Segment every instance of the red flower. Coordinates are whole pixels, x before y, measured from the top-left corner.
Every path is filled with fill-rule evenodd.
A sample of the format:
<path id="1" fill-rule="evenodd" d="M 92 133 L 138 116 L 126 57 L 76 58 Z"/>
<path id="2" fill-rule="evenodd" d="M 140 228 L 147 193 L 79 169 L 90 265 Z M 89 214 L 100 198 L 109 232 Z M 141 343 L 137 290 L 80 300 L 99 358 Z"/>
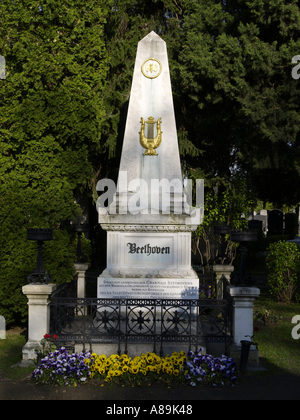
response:
<path id="1" fill-rule="evenodd" d="M 55 340 L 59 337 L 58 336 L 54 334 L 52 337 L 54 341 Z"/>
<path id="2" fill-rule="evenodd" d="M 50 339 L 51 335 L 50 337 L 50 334 L 45 334 L 44 337 L 46 339 Z"/>

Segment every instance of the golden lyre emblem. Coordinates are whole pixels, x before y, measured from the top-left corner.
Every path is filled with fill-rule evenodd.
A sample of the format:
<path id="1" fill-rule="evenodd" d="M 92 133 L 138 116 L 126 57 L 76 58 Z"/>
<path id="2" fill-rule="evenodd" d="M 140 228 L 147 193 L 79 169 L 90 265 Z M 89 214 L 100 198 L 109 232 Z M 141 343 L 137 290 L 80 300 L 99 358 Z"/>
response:
<path id="1" fill-rule="evenodd" d="M 139 132 L 140 138 L 140 143 L 142 147 L 146 149 L 145 153 L 142 155 L 150 156 L 154 156 L 158 155 L 155 149 L 159 147 L 161 143 L 162 138 L 161 125 L 160 127 L 161 119 L 160 117 L 156 122 L 153 117 L 150 116 L 146 122 L 142 117 L 140 122 L 141 124 L 141 131 Z M 154 125 L 157 124 L 157 134 L 154 138 Z M 145 125 L 146 123 L 148 127 L 147 134 L 148 137 L 145 136 Z"/>

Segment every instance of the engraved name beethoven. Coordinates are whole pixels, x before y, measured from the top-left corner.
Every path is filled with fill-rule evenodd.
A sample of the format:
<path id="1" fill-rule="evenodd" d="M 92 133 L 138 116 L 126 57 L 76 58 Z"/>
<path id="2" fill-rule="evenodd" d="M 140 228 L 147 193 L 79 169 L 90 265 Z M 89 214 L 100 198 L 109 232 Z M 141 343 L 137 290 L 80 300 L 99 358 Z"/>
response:
<path id="1" fill-rule="evenodd" d="M 156 246 L 152 247 L 148 244 L 144 246 L 140 247 L 136 246 L 136 243 L 129 243 L 125 244 L 129 247 L 129 249 L 128 253 L 138 253 L 145 254 L 148 256 L 152 254 L 170 254 L 170 247 L 160 247 Z"/>

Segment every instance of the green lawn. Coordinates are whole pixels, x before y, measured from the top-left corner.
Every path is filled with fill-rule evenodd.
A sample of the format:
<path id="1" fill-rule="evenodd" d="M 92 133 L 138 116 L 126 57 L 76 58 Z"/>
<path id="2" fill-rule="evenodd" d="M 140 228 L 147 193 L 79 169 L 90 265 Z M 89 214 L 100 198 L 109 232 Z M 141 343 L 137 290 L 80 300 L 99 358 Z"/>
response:
<path id="1" fill-rule="evenodd" d="M 259 354 L 263 365 L 270 371 L 275 373 L 283 369 L 300 375 L 300 339 L 296 340 L 292 338 L 292 328 L 297 324 L 292 324 L 291 321 L 294 315 L 300 315 L 300 303 L 288 304 L 283 304 L 279 302 L 273 297 L 268 294 L 267 290 L 262 288 L 260 297 L 255 301 L 255 313 L 258 309 L 262 314 L 266 309 L 270 316 L 266 318 L 267 326 L 262 322 L 253 324 L 258 330 L 254 332 L 254 340 L 258 345 Z"/>
<path id="2" fill-rule="evenodd" d="M 22 355 L 22 348 L 26 342 L 26 337 L 24 333 L 16 333 L 11 335 L 7 334 L 5 339 L 0 339 L 0 378 L 4 377 L 12 379 L 16 379 L 27 375 L 33 371 L 34 367 L 25 368 L 23 367 L 17 367 L 11 368 L 11 366 L 21 361 Z"/>

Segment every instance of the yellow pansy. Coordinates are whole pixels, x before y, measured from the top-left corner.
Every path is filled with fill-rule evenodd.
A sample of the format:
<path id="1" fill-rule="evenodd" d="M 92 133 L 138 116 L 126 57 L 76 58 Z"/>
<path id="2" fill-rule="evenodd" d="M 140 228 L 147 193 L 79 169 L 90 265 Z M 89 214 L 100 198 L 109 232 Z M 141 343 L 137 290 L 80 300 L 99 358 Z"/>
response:
<path id="1" fill-rule="evenodd" d="M 169 367 L 165 364 L 163 364 L 162 369 L 163 372 L 166 372 L 168 368 Z"/>
<path id="2" fill-rule="evenodd" d="M 155 355 L 153 356 L 154 362 L 155 363 L 160 363 L 161 359 L 159 356 Z"/>
<path id="3" fill-rule="evenodd" d="M 99 367 L 98 369 L 98 373 L 101 375 L 105 374 L 105 367 Z"/>
<path id="4" fill-rule="evenodd" d="M 136 365 L 135 365 L 131 367 L 131 373 L 136 374 L 139 372 L 139 367 Z"/>
<path id="5" fill-rule="evenodd" d="M 147 363 L 152 364 L 154 362 L 154 358 L 152 356 L 148 356 L 147 359 Z"/>
<path id="6" fill-rule="evenodd" d="M 113 370 L 109 370 L 108 372 L 108 376 L 113 377 L 115 376 L 115 371 Z"/>
<path id="7" fill-rule="evenodd" d="M 115 376 L 121 376 L 123 373 L 121 370 L 115 370 Z"/>
<path id="8" fill-rule="evenodd" d="M 122 358 L 128 358 L 128 355 L 125 353 L 124 353 L 119 357 Z"/>
<path id="9" fill-rule="evenodd" d="M 166 370 L 166 373 L 170 375 L 173 373 L 173 368 L 172 367 L 168 367 Z"/>

